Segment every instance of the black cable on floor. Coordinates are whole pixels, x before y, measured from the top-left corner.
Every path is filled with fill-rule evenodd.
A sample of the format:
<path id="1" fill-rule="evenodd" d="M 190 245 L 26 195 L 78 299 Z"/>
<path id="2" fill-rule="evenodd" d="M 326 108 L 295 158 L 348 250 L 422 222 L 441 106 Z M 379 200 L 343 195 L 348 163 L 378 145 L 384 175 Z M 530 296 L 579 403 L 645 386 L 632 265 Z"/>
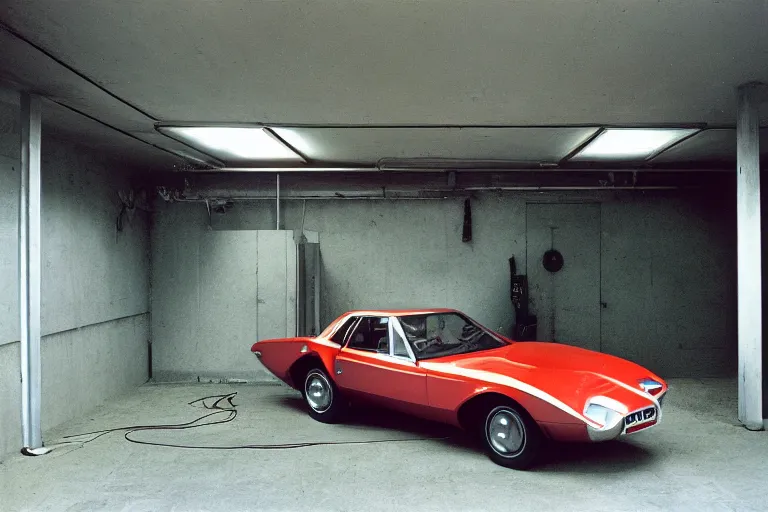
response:
<path id="1" fill-rule="evenodd" d="M 183 430 L 227 423 L 233 421 L 238 415 L 232 400 L 238 392 L 234 392 L 229 394 L 208 396 L 191 401 L 187 404 L 191 406 L 201 402 L 203 408 L 215 411 L 199 417 L 189 422 L 174 424 L 138 425 L 113 428 L 66 436 L 63 439 L 72 439 L 89 435 L 94 437 L 82 442 L 72 441 L 72 443 L 87 444 L 107 434 L 120 431 L 125 431 L 124 438 L 131 443 L 153 446 L 189 449 L 228 450 L 248 449 L 253 450 L 269 450 L 302 448 L 319 446 L 368 444 L 433 440 L 444 440 L 450 437 L 421 437 L 415 438 L 348 441 L 306 442 L 271 444 L 227 445 L 223 446 L 174 444 L 133 439 L 129 436 L 136 432 L 152 430 Z M 202 420 L 221 414 L 227 414 L 223 419 L 201 423 Z M 205 400 L 216 399 L 210 407 Z M 229 407 L 219 405 L 225 400 L 229 403 Z"/>
<path id="2" fill-rule="evenodd" d="M 91 435 L 96 436 L 81 443 L 82 445 L 93 441 L 104 435 L 114 432 L 122 431 L 161 430 L 177 430 L 224 423 L 231 421 L 238 415 L 234 405 L 231 401 L 237 393 L 234 392 L 226 395 L 214 395 L 201 398 L 188 403 L 189 406 L 199 402 L 203 402 L 203 408 L 215 411 L 204 415 L 186 423 L 172 424 L 138 425 L 119 427 L 71 435 L 62 437 L 65 439 L 69 439 Z M 217 421 L 198 424 L 201 420 L 227 412 L 227 418 Z M 232 407 L 232 409 L 223 408 L 218 405 L 222 400 L 227 400 Z M 208 406 L 204 401 L 213 398 L 218 398 L 212 406 Z"/>

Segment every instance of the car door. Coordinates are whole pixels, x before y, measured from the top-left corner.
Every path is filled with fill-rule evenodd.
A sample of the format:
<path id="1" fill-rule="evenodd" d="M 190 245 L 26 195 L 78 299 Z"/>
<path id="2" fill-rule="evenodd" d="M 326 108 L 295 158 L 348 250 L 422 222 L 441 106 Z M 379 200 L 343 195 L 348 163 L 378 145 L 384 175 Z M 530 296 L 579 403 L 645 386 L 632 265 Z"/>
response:
<path id="1" fill-rule="evenodd" d="M 362 317 L 347 338 L 335 361 L 334 378 L 340 389 L 363 396 L 374 401 L 382 402 L 386 405 L 411 412 L 413 408 L 428 406 L 426 382 L 426 373 L 417 363 L 405 340 L 405 336 L 395 317 L 370 317 Z"/>

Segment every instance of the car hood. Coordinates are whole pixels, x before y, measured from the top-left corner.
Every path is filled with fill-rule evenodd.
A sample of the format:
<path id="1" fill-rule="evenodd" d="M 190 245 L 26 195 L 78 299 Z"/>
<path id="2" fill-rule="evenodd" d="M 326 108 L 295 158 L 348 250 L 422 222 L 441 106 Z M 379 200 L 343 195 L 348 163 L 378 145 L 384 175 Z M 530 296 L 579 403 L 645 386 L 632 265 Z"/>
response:
<path id="1" fill-rule="evenodd" d="M 627 405 L 629 410 L 648 405 L 648 400 L 639 385 L 639 379 L 650 378 L 661 382 L 666 392 L 666 384 L 656 375 L 639 365 L 621 358 L 577 347 L 551 342 L 516 342 L 502 348 L 423 361 L 424 366 L 433 372 L 464 376 L 476 381 L 509 385 L 520 382 L 565 403 L 577 411 L 581 411 L 589 398 L 599 395 L 611 397 Z"/>
<path id="2" fill-rule="evenodd" d="M 551 342 L 515 342 L 506 347 L 430 360 L 436 362 L 446 362 L 461 367 L 490 371 L 496 371 L 513 377 L 523 371 L 534 369 L 550 371 L 590 373 L 624 381 L 628 379 L 634 383 L 637 379 L 649 377 L 656 378 L 648 370 L 633 362 L 614 356 L 569 345 Z"/>
<path id="3" fill-rule="evenodd" d="M 582 372 L 590 372 L 619 379 L 648 377 L 648 371 L 639 365 L 624 359 L 612 355 L 573 346 L 551 342 L 517 342 L 503 349 L 500 356 L 512 362 L 542 369 L 577 371 Z"/>

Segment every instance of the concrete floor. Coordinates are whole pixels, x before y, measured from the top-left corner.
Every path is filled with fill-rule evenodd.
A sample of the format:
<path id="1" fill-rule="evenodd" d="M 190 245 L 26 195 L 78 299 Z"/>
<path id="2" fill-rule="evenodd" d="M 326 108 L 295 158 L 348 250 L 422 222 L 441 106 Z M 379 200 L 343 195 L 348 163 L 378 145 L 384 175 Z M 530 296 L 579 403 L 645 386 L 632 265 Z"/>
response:
<path id="1" fill-rule="evenodd" d="M 107 435 L 85 445 L 66 445 L 40 457 L 13 456 L 0 463 L 0 510 L 73 511 L 258 510 L 262 511 L 333 510 L 545 510 L 594 511 L 717 510 L 765 511 L 768 501 L 768 433 L 747 431 L 735 424 L 736 386 L 733 380 L 672 380 L 663 425 L 624 441 L 595 445 L 557 445 L 535 470 L 521 473 L 496 466 L 480 451 L 462 439 L 312 447 L 288 450 L 196 450 L 146 446 L 126 442 L 120 432 Z M 66 435 L 116 426 L 190 421 L 206 411 L 189 407 L 187 402 L 203 396 L 237 391 L 238 417 L 231 423 L 184 431 L 136 433 L 136 439 L 208 445 L 390 439 L 453 435 L 453 430 L 380 412 L 361 414 L 350 425 L 330 426 L 309 419 L 296 392 L 276 386 L 183 385 L 145 385 L 135 393 L 100 408 L 88 416 L 65 424 L 44 436 L 50 446 Z"/>

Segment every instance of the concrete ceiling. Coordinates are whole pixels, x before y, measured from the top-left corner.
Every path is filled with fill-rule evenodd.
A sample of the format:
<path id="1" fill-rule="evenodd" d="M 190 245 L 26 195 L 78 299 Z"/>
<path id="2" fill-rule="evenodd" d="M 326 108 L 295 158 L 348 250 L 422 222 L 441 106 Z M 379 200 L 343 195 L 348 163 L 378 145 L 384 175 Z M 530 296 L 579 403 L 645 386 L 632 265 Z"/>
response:
<path id="1" fill-rule="evenodd" d="M 700 124 L 734 126 L 736 86 L 746 82 L 768 80 L 768 0 L 581 1 L 561 0 L 470 2 L 456 0 L 383 2 L 367 1 L 143 0 L 112 2 L 100 0 L 6 0 L 0 18 L 9 29 L 39 48 L 1 31 L 0 68 L 6 81 L 39 91 L 134 136 L 162 145 L 170 144 L 152 130 L 156 121 L 363 125 L 374 124 L 552 126 L 575 125 Z M 503 157 L 515 160 L 507 147 Z M 44 57 L 42 49 L 61 62 Z"/>
<path id="2" fill-rule="evenodd" d="M 42 132 L 44 146 L 51 137 L 67 144 L 86 147 L 110 159 L 119 158 L 119 163 L 130 168 L 152 170 L 166 170 L 185 166 L 184 160 L 170 153 L 158 149 L 146 143 L 127 136 L 117 131 L 105 128 L 101 123 L 81 115 L 52 101 L 43 101 Z M 15 137 L 14 145 L 18 148 L 20 106 L 18 94 L 7 89 L 0 89 L 0 117 L 7 125 L 0 132 Z M 9 147 L 7 153 L 11 152 Z"/>

